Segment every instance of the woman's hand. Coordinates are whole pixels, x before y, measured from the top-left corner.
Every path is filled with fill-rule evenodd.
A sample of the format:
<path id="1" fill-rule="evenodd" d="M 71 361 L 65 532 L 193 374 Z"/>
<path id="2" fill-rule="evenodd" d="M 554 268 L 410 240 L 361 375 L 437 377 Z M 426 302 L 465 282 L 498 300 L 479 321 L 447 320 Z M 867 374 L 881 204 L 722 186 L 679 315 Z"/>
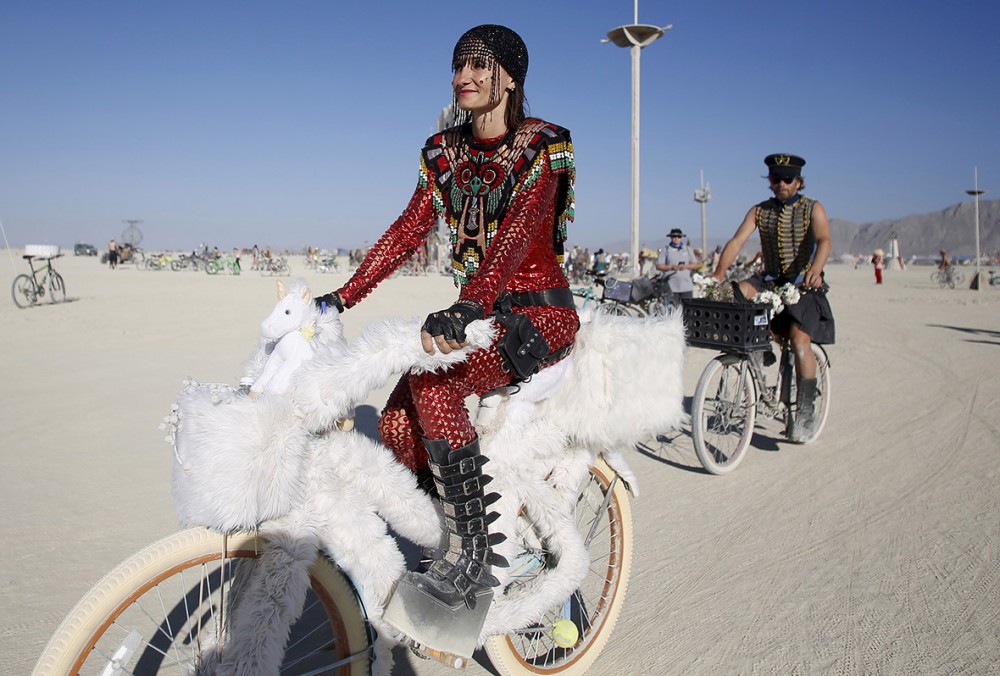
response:
<path id="1" fill-rule="evenodd" d="M 427 318 L 421 328 L 421 341 L 424 351 L 429 354 L 434 354 L 436 345 L 437 349 L 444 355 L 468 345 L 466 338 L 465 329 L 471 322 L 483 319 L 485 315 L 482 307 L 476 303 L 469 301 L 460 301 L 447 309 L 432 313 Z"/>

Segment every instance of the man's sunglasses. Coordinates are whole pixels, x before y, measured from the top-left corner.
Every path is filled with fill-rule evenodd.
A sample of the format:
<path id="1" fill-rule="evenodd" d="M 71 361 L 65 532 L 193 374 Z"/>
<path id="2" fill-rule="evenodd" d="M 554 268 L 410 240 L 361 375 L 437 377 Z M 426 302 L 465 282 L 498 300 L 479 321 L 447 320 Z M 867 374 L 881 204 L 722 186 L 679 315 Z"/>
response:
<path id="1" fill-rule="evenodd" d="M 768 178 L 771 184 L 783 183 L 786 184 L 791 184 L 795 181 L 795 177 L 781 177 L 769 176 Z"/>

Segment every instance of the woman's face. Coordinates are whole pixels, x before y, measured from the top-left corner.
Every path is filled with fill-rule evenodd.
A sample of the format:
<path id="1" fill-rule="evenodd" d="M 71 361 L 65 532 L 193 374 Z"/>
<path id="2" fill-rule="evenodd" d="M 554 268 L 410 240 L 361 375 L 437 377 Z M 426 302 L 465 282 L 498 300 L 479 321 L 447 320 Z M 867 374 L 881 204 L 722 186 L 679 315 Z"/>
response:
<path id="1" fill-rule="evenodd" d="M 460 64 L 456 64 L 452 85 L 456 100 L 462 109 L 477 114 L 490 112 L 498 108 L 502 111 L 506 103 L 509 89 L 516 85 L 503 67 L 498 65 L 494 69 L 494 62 L 492 58 L 470 57 Z M 493 81 L 494 72 L 498 73 L 500 81 L 495 88 Z M 490 99 L 494 89 L 499 91 L 498 99 Z"/>

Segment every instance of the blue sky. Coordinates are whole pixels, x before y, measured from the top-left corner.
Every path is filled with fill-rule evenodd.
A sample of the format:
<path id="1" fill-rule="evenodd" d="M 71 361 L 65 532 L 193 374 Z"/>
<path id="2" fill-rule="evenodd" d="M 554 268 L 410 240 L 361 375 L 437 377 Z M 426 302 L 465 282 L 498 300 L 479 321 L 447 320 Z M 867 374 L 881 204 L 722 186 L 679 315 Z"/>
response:
<path id="1" fill-rule="evenodd" d="M 10 244 L 90 242 L 100 245 L 123 231 L 125 219 L 141 219 L 145 249 L 209 246 L 354 247 L 377 238 L 406 205 L 415 184 L 419 149 L 450 97 L 450 56 L 456 38 L 479 22 L 508 24 L 524 37 L 532 57 L 525 88 L 533 114 L 571 128 L 578 157 L 577 217 L 569 242 L 592 246 L 628 241 L 630 193 L 630 60 L 628 51 L 600 42 L 610 28 L 633 22 L 632 0 L 508 0 L 504 2 L 185 2 L 35 2 L 8 0 L 0 4 L 0 216 Z M 978 165 L 981 187 L 1000 192 L 1000 43 L 996 38 L 1000 6 L 995 0 L 750 3 L 731 0 L 640 1 L 639 22 L 675 27 L 642 54 L 642 241 L 662 244 L 664 232 L 678 225 L 700 240 L 700 209 L 692 198 L 702 169 L 713 193 L 708 209 L 709 239 L 726 239 L 751 205 L 767 196 L 762 157 L 771 152 L 792 152 L 806 157 L 807 193 L 823 201 L 831 217 L 866 222 L 943 209 L 964 199 Z"/>

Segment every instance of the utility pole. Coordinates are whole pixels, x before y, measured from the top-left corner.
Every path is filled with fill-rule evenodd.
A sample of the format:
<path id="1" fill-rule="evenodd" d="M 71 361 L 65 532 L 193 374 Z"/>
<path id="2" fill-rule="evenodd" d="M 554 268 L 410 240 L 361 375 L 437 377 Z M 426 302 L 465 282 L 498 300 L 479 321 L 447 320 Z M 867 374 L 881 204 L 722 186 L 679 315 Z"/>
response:
<path id="1" fill-rule="evenodd" d="M 974 197 L 975 205 L 974 210 L 975 230 L 976 262 L 975 277 L 969 289 L 981 290 L 980 267 L 980 231 L 979 208 L 979 198 L 985 191 L 979 189 L 978 184 L 978 167 L 974 168 L 974 189 L 970 190 L 966 190 L 966 193 Z"/>
<path id="2" fill-rule="evenodd" d="M 711 198 L 710 187 L 704 182 L 704 173 L 702 169 L 701 173 L 701 189 L 694 191 L 694 200 L 700 204 L 701 210 L 702 246 L 702 255 L 707 257 L 708 253 L 707 244 L 707 232 L 706 209 L 706 204 Z"/>

